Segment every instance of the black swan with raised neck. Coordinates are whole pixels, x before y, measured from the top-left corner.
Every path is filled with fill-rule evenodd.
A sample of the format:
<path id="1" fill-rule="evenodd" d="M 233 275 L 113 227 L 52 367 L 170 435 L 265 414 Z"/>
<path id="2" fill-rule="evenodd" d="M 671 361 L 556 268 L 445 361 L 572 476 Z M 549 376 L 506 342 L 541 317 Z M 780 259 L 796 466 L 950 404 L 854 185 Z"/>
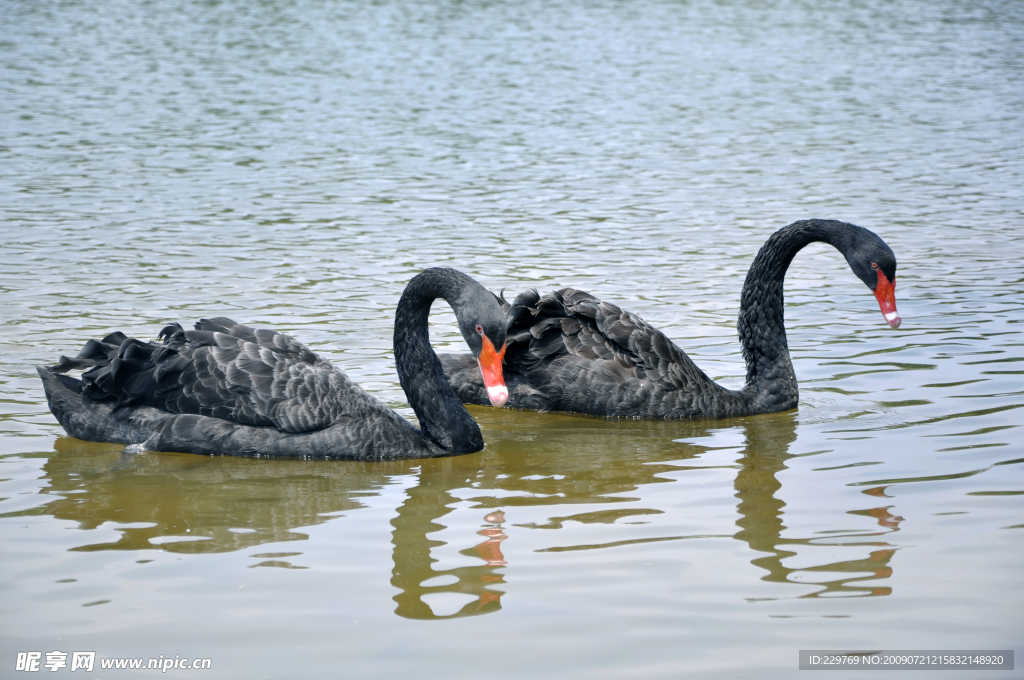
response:
<path id="1" fill-rule="evenodd" d="M 199 321 L 189 332 L 176 323 L 163 328 L 157 343 L 142 342 L 117 331 L 100 340 L 90 340 L 76 358 L 63 357 L 53 368 L 38 367 L 51 411 L 69 435 L 82 440 L 137 445 L 144 450 L 259 457 L 375 460 L 448 456 L 479 451 L 485 446 L 480 429 L 446 381 L 440 361 L 428 342 L 428 316 L 432 301 L 441 297 L 452 306 L 492 405 L 501 407 L 509 396 L 501 375 L 506 333 L 505 313 L 496 298 L 472 278 L 452 268 L 433 268 L 414 277 L 405 288 L 396 311 L 394 337 L 395 362 L 403 390 L 421 425 L 417 428 L 353 382 L 340 370 L 295 339 L 270 330 L 250 328 L 223 317 Z M 86 369 L 80 380 L 62 374 L 75 369 Z"/>
<path id="2" fill-rule="evenodd" d="M 506 302 L 508 337 L 504 368 L 511 408 L 570 412 L 597 416 L 677 419 L 730 417 L 790 410 L 798 405 L 798 387 L 790 357 L 784 325 L 783 285 L 786 272 L 796 253 L 811 242 L 826 242 L 842 252 L 852 270 L 874 293 L 886 321 L 893 329 L 901 325 L 894 298 L 896 259 L 888 245 L 872 231 L 845 222 L 818 219 L 795 222 L 774 233 L 761 248 L 750 267 L 741 294 L 740 312 L 737 328 L 746 365 L 746 385 L 735 391 L 716 384 L 671 340 L 637 316 L 582 291 L 567 287 L 542 296 L 534 289 L 520 294 L 511 305 Z M 472 372 L 472 358 L 461 355 L 440 355 L 449 382 L 465 403 L 486 403 L 483 385 Z"/>

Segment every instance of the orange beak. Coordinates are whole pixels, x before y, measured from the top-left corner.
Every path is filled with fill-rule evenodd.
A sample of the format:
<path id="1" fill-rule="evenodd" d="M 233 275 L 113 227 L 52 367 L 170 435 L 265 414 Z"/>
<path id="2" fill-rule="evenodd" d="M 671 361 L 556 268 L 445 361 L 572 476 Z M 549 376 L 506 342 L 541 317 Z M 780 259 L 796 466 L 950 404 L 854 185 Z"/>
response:
<path id="1" fill-rule="evenodd" d="M 894 282 L 890 282 L 879 268 L 877 274 L 878 281 L 874 293 L 879 304 L 882 313 L 885 319 L 890 326 L 895 329 L 899 327 L 901 323 L 901 319 L 896 308 L 894 290 L 895 285 Z"/>
<path id="2" fill-rule="evenodd" d="M 478 362 L 488 397 L 494 407 L 503 407 L 509 399 L 509 394 L 503 378 L 502 367 L 506 346 L 502 346 L 500 352 L 496 351 L 493 344 L 486 335 L 482 335 L 482 349 L 478 358 Z"/>

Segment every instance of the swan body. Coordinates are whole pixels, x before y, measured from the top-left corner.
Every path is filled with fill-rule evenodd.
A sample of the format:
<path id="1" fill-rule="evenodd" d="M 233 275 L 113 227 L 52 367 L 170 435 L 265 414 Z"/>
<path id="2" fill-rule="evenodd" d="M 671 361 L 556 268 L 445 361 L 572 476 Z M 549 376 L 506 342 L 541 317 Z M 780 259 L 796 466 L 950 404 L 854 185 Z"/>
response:
<path id="1" fill-rule="evenodd" d="M 443 297 L 452 307 L 492 397 L 488 402 L 500 407 L 508 399 L 500 367 L 506 332 L 504 313 L 496 299 L 473 279 L 451 268 L 428 269 L 409 281 L 396 310 L 394 349 L 400 381 L 421 426 L 417 428 L 350 380 L 343 372 L 293 338 L 270 330 L 254 329 L 225 318 L 203 319 L 190 332 L 175 323 L 162 329 L 159 343 L 142 342 L 115 331 L 101 340 L 90 340 L 76 358 L 63 357 L 53 368 L 38 367 L 51 411 L 69 435 L 84 440 L 140 445 L 144 450 L 261 457 L 351 459 L 366 460 L 446 456 L 479 451 L 485 446 L 479 428 L 445 380 L 440 361 L 429 345 L 427 320 L 432 300 Z M 87 369 L 80 380 L 62 374 L 74 369 Z"/>
<path id="2" fill-rule="evenodd" d="M 768 239 L 753 261 L 743 288 L 737 329 L 747 369 L 745 387 L 735 391 L 716 384 L 669 338 L 636 315 L 579 290 L 568 287 L 542 296 L 534 290 L 521 293 L 511 305 L 503 303 L 507 313 L 508 337 L 504 374 L 510 394 L 508 405 L 513 408 L 571 412 L 599 416 L 678 419 L 731 417 L 788 410 L 798 406 L 798 387 L 788 349 L 784 325 L 783 281 L 794 255 L 809 243 L 823 241 L 842 252 L 852 270 L 875 294 L 886 321 L 895 329 L 900 323 L 894 300 L 896 258 L 883 240 L 867 229 L 832 220 L 805 220 L 780 229 Z M 471 358 L 459 355 L 440 356 L 450 383 L 464 403 L 487 403 L 478 377 L 473 375 Z"/>

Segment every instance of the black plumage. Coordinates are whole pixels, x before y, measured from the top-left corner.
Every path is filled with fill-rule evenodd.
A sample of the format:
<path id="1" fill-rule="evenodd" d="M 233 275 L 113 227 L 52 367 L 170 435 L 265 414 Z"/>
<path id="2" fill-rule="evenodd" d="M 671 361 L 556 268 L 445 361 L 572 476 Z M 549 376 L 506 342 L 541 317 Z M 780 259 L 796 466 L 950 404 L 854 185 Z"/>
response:
<path id="1" fill-rule="evenodd" d="M 504 376 L 509 389 L 509 407 L 605 416 L 675 419 L 704 417 L 717 418 L 782 411 L 797 407 L 798 389 L 790 358 L 784 325 L 783 281 L 794 255 L 810 242 L 823 241 L 843 252 L 852 270 L 874 292 L 890 325 L 899 326 L 893 295 L 896 261 L 891 249 L 876 234 L 855 225 L 829 220 L 810 220 L 793 223 L 773 234 L 760 250 L 750 268 L 742 291 L 738 333 L 747 367 L 746 385 L 741 390 L 729 390 L 715 383 L 670 339 L 634 314 L 577 289 L 566 288 L 541 296 L 535 289 L 521 294 L 511 304 L 503 303 L 507 313 L 508 337 Z M 440 355 L 450 383 L 465 403 L 487 403 L 478 376 L 473 376 L 471 356 Z"/>
<path id="2" fill-rule="evenodd" d="M 480 357 L 485 337 L 496 347 L 504 346 L 506 330 L 503 310 L 492 294 L 466 275 L 449 268 L 428 269 L 409 281 L 396 310 L 394 349 L 400 381 L 421 424 L 418 429 L 355 384 L 343 372 L 293 338 L 271 330 L 254 329 L 225 318 L 203 319 L 190 331 L 174 323 L 162 329 L 157 343 L 142 342 L 115 331 L 101 340 L 89 340 L 76 358 L 63 357 L 54 368 L 38 367 L 50 408 L 69 435 L 85 440 L 143 445 L 146 450 L 295 458 L 384 459 L 444 456 L 478 451 L 484 447 L 481 431 L 445 380 L 438 358 L 429 345 L 427 319 L 432 300 L 443 297 L 453 308 L 463 335 L 475 356 Z M 81 380 L 62 375 L 72 369 L 86 369 Z"/>

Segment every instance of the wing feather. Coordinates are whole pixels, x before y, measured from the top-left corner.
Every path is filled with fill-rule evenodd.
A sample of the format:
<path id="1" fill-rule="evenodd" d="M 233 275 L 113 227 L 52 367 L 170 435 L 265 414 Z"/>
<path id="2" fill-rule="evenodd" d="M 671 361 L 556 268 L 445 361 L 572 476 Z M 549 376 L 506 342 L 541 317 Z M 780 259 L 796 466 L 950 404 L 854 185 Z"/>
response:
<path id="1" fill-rule="evenodd" d="M 143 404 L 175 413 L 211 416 L 243 425 L 272 426 L 290 434 L 324 429 L 335 422 L 373 409 L 377 401 L 348 379 L 344 373 L 291 336 L 268 330 L 251 328 L 224 317 L 198 321 L 195 330 L 184 331 L 177 323 L 165 327 L 160 335 L 162 343 L 146 343 L 115 332 L 100 341 L 90 340 L 74 360 L 63 356 L 55 371 L 87 369 L 83 376 L 83 392 L 92 398 L 114 401 L 117 406 Z"/>
<path id="2" fill-rule="evenodd" d="M 652 383 L 651 387 L 660 390 L 692 389 L 695 384 L 708 381 L 707 377 L 668 337 L 636 315 L 577 289 L 566 288 L 541 296 L 534 290 L 519 295 L 508 312 L 509 342 L 506 362 L 513 371 L 564 371 L 567 364 L 555 364 L 557 357 L 575 358 L 572 369 L 574 375 L 561 375 L 557 382 L 568 385 L 581 381 L 620 384 L 634 378 Z M 550 375 L 543 380 L 552 383 Z"/>

